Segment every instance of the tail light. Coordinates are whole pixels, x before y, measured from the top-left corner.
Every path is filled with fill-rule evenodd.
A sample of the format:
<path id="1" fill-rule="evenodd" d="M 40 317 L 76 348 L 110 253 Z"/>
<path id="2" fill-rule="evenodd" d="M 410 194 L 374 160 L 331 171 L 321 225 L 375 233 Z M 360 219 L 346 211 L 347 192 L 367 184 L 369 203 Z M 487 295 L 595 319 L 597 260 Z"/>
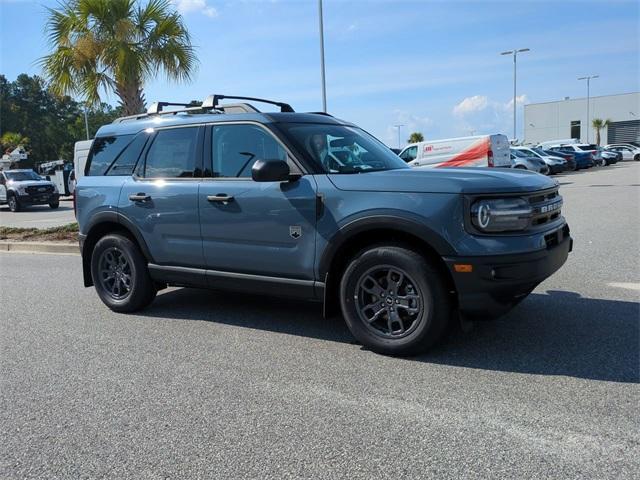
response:
<path id="1" fill-rule="evenodd" d="M 487 154 L 488 156 L 488 166 L 490 167 L 494 167 L 494 161 L 493 154 L 492 150 L 488 150 Z"/>

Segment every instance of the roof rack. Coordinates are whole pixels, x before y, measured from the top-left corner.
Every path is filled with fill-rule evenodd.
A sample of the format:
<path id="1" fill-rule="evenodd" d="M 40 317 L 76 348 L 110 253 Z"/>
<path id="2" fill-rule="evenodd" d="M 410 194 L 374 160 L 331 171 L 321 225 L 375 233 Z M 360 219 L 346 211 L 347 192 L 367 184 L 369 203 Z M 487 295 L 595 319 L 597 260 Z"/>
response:
<path id="1" fill-rule="evenodd" d="M 201 111 L 215 113 L 259 113 L 260 111 L 251 104 L 243 103 L 220 105 L 219 101 L 223 99 L 246 100 L 275 105 L 280 107 L 281 112 L 294 112 L 294 110 L 289 104 L 255 97 L 230 96 L 214 94 L 209 96 L 199 105 L 193 103 L 158 102 L 154 102 L 145 113 L 122 117 L 115 119 L 112 123 L 120 123 L 125 121 L 136 120 L 153 116 L 162 115 L 174 115 L 180 113 Z M 168 106 L 177 106 L 185 108 L 173 110 L 163 110 Z"/>

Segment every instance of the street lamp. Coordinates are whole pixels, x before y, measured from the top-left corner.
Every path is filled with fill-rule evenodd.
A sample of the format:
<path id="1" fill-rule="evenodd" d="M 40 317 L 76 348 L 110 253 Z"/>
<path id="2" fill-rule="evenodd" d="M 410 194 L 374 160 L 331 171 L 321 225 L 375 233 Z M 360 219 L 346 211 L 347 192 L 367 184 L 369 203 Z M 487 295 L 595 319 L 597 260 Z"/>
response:
<path id="1" fill-rule="evenodd" d="M 319 16 L 319 26 L 320 50 L 321 72 L 322 104 L 323 102 L 323 112 L 327 112 L 326 95 L 325 72 L 324 44 L 323 21 L 323 11 L 322 0 L 318 0 Z"/>
<path id="2" fill-rule="evenodd" d="M 516 49 L 509 51 L 501 52 L 500 55 L 513 55 L 513 65 L 514 69 L 513 80 L 514 81 L 513 86 L 513 139 L 516 140 L 516 72 L 517 54 L 523 52 L 527 52 L 531 50 L 528 48 L 524 48 L 522 49 Z"/>
<path id="3" fill-rule="evenodd" d="M 403 127 L 406 125 L 402 124 L 398 124 L 393 126 L 398 129 L 398 147 L 400 150 L 401 146 L 401 127 Z"/>
<path id="4" fill-rule="evenodd" d="M 589 112 L 590 104 L 590 80 L 592 79 L 599 78 L 599 75 L 591 75 L 589 76 L 579 77 L 578 80 L 586 80 L 587 86 L 587 143 L 589 143 L 591 125 L 590 127 L 590 110 Z"/>

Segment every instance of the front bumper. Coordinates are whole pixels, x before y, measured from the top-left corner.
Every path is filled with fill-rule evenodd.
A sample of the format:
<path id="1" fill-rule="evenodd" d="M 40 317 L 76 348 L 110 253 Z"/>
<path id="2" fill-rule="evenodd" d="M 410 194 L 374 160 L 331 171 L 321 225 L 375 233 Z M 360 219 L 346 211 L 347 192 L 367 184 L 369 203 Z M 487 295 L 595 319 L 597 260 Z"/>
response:
<path id="1" fill-rule="evenodd" d="M 546 249 L 529 253 L 504 255 L 465 257 L 448 257 L 444 259 L 451 273 L 457 293 L 460 313 L 467 318 L 488 319 L 497 317 L 507 312 L 528 295 L 536 286 L 555 272 L 564 264 L 573 245 L 573 240 L 570 235 L 569 228 L 566 224 L 564 227 L 545 236 L 548 245 Z M 463 273 L 455 271 L 454 264 L 472 265 L 472 271 Z"/>
<path id="2" fill-rule="evenodd" d="M 41 194 L 30 195 L 32 194 L 24 195 L 18 195 L 17 197 L 20 204 L 25 205 L 40 205 L 45 204 L 54 203 L 59 201 L 59 193 L 45 193 Z"/>

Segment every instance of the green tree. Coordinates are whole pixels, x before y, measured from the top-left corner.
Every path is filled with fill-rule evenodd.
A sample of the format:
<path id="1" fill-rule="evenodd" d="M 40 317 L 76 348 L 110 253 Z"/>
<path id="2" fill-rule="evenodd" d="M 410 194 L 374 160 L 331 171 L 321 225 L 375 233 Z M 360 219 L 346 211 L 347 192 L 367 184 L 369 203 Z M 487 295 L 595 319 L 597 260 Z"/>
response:
<path id="1" fill-rule="evenodd" d="M 601 130 L 604 128 L 608 127 L 612 120 L 608 119 L 604 120 L 597 118 L 596 118 L 592 120 L 592 127 L 595 129 L 596 133 L 596 143 L 599 147 L 601 140 Z"/>
<path id="2" fill-rule="evenodd" d="M 424 137 L 422 133 L 418 132 L 412 132 L 407 142 L 410 143 L 416 143 L 424 141 Z"/>
<path id="3" fill-rule="evenodd" d="M 16 147 L 21 146 L 25 148 L 25 150 L 29 150 L 29 138 L 15 132 L 6 131 L 8 132 L 4 132 L 0 138 L 0 148 L 3 150 L 0 153 L 8 153 L 16 148 Z"/>
<path id="4" fill-rule="evenodd" d="M 59 9 L 49 8 L 49 18 L 47 24 L 49 43 L 54 46 L 53 52 L 40 60 L 55 93 L 81 96 L 91 105 L 100 105 L 100 92 L 113 91 L 118 96 L 124 114 L 129 115 L 143 112 L 145 105 L 143 88 L 146 81 L 163 72 L 169 80 L 189 81 L 195 70 L 197 61 L 189 35 L 180 15 L 174 11 L 168 0 L 150 0 L 145 4 L 137 0 L 69 0 L 59 5 Z"/>

